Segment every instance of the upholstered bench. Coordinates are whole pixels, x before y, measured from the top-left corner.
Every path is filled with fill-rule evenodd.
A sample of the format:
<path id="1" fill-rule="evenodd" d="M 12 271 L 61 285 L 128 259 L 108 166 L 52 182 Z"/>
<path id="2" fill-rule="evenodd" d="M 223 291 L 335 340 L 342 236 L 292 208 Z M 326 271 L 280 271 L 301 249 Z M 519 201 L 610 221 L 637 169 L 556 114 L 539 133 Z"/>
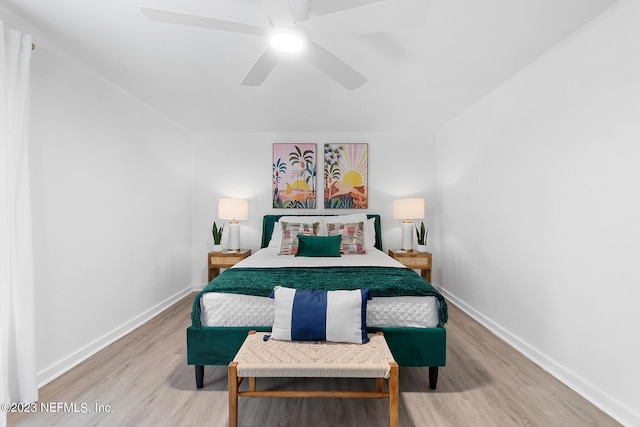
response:
<path id="1" fill-rule="evenodd" d="M 238 420 L 238 396 L 255 397 L 342 398 L 389 398 L 390 427 L 398 427 L 399 379 L 399 368 L 392 355 L 382 333 L 370 337 L 370 341 L 365 344 L 318 342 L 282 341 L 265 338 L 264 334 L 251 331 L 233 360 L 228 366 L 229 400 L 229 427 L 236 427 Z M 256 377 L 311 377 L 376 378 L 376 391 L 350 391 L 256 390 Z M 238 390 L 243 378 L 249 378 L 248 391 Z M 383 388 L 384 379 L 388 380 L 387 392 Z"/>

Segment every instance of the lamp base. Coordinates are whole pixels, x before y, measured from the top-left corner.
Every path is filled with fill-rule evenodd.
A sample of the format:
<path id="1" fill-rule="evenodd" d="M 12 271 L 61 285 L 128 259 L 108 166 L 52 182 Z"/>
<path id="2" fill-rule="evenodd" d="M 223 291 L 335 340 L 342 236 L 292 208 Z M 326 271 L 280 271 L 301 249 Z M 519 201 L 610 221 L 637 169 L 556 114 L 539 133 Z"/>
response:
<path id="1" fill-rule="evenodd" d="M 228 223 L 229 231 L 229 245 L 228 249 L 231 251 L 236 251 L 240 249 L 239 221 L 231 221 Z"/>
<path id="2" fill-rule="evenodd" d="M 412 221 L 403 221 L 402 226 L 402 240 L 401 249 L 408 251 L 413 250 L 413 231 L 414 227 Z"/>

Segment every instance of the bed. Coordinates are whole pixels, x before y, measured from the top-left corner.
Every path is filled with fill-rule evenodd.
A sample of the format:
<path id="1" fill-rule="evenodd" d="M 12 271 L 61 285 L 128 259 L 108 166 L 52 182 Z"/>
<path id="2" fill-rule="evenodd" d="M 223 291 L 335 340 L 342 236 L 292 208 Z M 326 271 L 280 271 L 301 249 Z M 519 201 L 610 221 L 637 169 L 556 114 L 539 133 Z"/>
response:
<path id="1" fill-rule="evenodd" d="M 292 217 L 281 215 L 264 215 L 261 248 L 255 254 L 223 272 L 213 280 L 195 297 L 191 316 L 192 324 L 187 329 L 187 364 L 195 366 L 196 388 L 204 387 L 204 365 L 228 365 L 241 346 L 249 331 L 270 332 L 273 315 L 272 300 L 269 295 L 275 285 L 290 284 L 297 288 L 318 289 L 348 289 L 369 288 L 373 297 L 367 307 L 367 331 L 371 333 L 382 331 L 397 363 L 402 367 L 429 367 L 429 387 L 436 390 L 439 368 L 446 364 L 446 338 L 447 306 L 441 294 L 414 271 L 406 268 L 382 252 L 382 239 L 379 214 L 356 214 L 319 217 L 307 215 Z M 366 218 L 367 229 L 362 240 L 367 240 L 366 255 L 353 255 L 348 252 L 337 258 L 306 258 L 280 254 L 282 245 L 275 237 L 283 235 L 282 228 L 288 222 L 278 221 L 293 218 L 315 224 L 319 220 L 324 226 L 313 232 L 327 233 L 326 226 L 335 226 L 334 222 L 348 221 L 353 216 Z"/>

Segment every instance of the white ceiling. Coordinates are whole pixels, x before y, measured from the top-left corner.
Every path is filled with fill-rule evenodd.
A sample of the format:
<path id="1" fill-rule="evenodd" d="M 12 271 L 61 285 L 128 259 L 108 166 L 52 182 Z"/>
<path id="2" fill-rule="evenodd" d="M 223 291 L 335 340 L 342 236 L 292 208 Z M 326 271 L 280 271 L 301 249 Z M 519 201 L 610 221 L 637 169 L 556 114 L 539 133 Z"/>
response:
<path id="1" fill-rule="evenodd" d="M 617 1 L 614 0 L 427 0 L 427 18 L 422 26 L 366 35 L 331 37 L 317 41 L 369 79 L 364 86 L 349 92 L 305 61 L 289 61 L 279 64 L 260 87 L 244 87 L 239 84 L 246 72 L 263 50 L 267 42 L 259 37 L 153 22 L 140 13 L 138 5 L 176 10 L 266 26 L 266 15 L 259 0 L 119 0 L 97 1 L 75 0 L 0 0 L 1 4 L 36 28 L 35 43 L 60 47 L 109 79 L 190 131 L 363 132 L 422 132 L 436 129 L 525 66 L 574 33 Z M 342 0 L 312 0 L 311 12 L 316 15 L 335 8 Z"/>

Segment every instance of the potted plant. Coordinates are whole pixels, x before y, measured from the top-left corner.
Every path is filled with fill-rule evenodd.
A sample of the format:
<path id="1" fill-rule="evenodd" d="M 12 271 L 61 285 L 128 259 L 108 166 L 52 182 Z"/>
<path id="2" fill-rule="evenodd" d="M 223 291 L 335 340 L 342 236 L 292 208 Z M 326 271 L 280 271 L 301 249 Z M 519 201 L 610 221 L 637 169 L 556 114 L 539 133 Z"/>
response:
<path id="1" fill-rule="evenodd" d="M 213 252 L 220 252 L 222 251 L 222 247 L 221 242 L 223 232 L 223 228 L 222 226 L 218 228 L 215 222 L 215 220 L 211 229 L 212 235 L 214 242 Z"/>
<path id="2" fill-rule="evenodd" d="M 420 252 L 427 252 L 427 247 L 426 247 L 428 236 L 428 229 L 425 228 L 424 222 L 421 222 L 421 224 L 420 229 L 416 225 L 417 245 L 417 251 Z"/>

